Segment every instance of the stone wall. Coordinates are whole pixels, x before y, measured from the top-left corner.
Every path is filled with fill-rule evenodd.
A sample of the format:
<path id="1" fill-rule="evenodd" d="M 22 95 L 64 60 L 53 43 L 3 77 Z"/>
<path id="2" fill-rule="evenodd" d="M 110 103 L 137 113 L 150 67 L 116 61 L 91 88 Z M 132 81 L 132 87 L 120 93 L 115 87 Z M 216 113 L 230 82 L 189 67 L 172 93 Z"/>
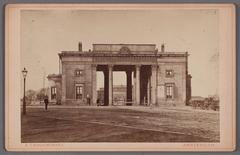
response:
<path id="1" fill-rule="evenodd" d="M 85 61 L 77 61 L 75 60 L 80 60 L 82 59 L 77 59 L 74 57 L 66 57 L 68 58 L 62 60 L 62 74 L 64 78 L 62 79 L 63 81 L 62 89 L 63 89 L 62 94 L 63 98 L 63 103 L 74 104 L 78 104 L 83 105 L 87 104 L 86 97 L 87 97 L 87 93 L 91 98 L 92 94 L 92 68 L 91 59 L 85 59 Z M 75 85 L 77 84 L 82 84 L 83 86 L 83 95 L 82 99 L 76 99 L 76 90 Z M 82 74 L 78 76 L 76 76 L 76 70 L 78 70 L 82 71 Z"/>
<path id="2" fill-rule="evenodd" d="M 167 104 L 179 106 L 187 104 L 186 103 L 186 58 L 166 58 L 164 59 L 159 59 L 158 62 L 158 73 L 157 77 L 158 85 L 157 99 L 159 104 Z M 166 99 L 166 87 L 165 89 L 166 83 L 173 83 L 174 85 L 173 99 Z M 166 77 L 166 70 L 172 70 L 173 72 L 173 76 L 168 77 L 167 75 Z M 164 95 L 161 95 L 161 93 L 164 93 Z"/>

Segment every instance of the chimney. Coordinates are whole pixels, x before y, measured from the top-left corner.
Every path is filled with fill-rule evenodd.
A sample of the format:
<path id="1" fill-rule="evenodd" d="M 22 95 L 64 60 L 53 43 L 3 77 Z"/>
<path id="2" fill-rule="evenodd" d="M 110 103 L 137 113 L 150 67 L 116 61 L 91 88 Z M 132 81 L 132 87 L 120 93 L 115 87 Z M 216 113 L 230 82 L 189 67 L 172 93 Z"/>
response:
<path id="1" fill-rule="evenodd" d="M 161 52 L 165 52 L 165 45 L 163 43 L 161 46 Z"/>
<path id="2" fill-rule="evenodd" d="M 82 42 L 79 42 L 78 47 L 78 51 L 82 51 Z"/>

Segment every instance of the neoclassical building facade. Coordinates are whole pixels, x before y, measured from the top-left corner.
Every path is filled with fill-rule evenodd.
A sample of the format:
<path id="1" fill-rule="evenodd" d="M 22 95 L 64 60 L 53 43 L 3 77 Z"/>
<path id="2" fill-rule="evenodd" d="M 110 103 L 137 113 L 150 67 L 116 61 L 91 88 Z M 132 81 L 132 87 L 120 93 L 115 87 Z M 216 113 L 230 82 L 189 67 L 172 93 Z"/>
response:
<path id="1" fill-rule="evenodd" d="M 191 76 L 188 72 L 188 52 L 166 52 L 163 44 L 160 51 L 157 49 L 155 44 L 93 44 L 93 49 L 88 51 L 83 51 L 81 42 L 79 44 L 79 51 L 63 51 L 58 54 L 59 58 L 59 74 L 52 74 L 48 75 L 49 85 L 49 97 L 51 102 L 55 102 L 67 105 L 87 105 L 87 99 L 90 99 L 90 105 L 97 105 L 97 72 L 103 72 L 104 76 L 104 101 L 104 105 L 114 105 L 113 94 L 113 72 L 118 71 L 124 71 L 126 74 L 126 99 L 126 105 L 167 105 L 165 104 L 180 106 L 186 105 L 191 97 Z"/>

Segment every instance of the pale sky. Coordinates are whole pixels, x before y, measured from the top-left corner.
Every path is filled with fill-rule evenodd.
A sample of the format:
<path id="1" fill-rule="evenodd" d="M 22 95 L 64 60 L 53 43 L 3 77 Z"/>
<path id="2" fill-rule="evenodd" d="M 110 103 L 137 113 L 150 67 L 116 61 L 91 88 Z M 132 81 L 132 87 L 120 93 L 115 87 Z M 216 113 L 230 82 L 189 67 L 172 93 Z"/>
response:
<path id="1" fill-rule="evenodd" d="M 59 66 L 58 55 L 61 51 L 74 50 L 78 50 L 78 42 L 83 42 L 83 50 L 92 49 L 92 43 L 147 43 L 156 44 L 158 48 L 164 43 L 166 51 L 183 52 L 188 51 L 190 55 L 189 58 L 189 72 L 192 76 L 192 96 L 206 96 L 216 94 L 218 90 L 218 57 L 219 53 L 218 38 L 218 12 L 215 10 L 159 10 L 111 11 L 64 10 L 52 10 L 26 11 L 21 11 L 21 68 L 26 67 L 28 71 L 27 80 L 27 89 L 37 90 L 43 87 L 43 83 L 44 71 L 46 76 L 53 73 L 58 73 Z M 114 73 L 114 84 L 125 84 L 126 82 L 124 73 Z M 98 88 L 103 85 L 102 74 L 97 75 L 98 84 Z M 44 85 L 47 86 L 47 78 Z"/>

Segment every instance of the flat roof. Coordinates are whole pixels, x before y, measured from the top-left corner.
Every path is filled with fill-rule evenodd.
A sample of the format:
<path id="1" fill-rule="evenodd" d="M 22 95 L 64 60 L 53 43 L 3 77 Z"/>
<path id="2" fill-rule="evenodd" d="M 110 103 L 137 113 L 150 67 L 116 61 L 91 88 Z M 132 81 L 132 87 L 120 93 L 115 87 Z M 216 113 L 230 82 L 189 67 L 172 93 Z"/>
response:
<path id="1" fill-rule="evenodd" d="M 143 57 L 141 56 L 148 57 L 146 56 L 153 57 L 184 57 L 189 56 L 188 52 L 163 52 L 147 53 L 139 53 L 121 54 L 117 53 L 101 52 L 96 52 L 90 51 L 92 52 L 86 51 L 87 52 L 81 51 L 61 51 L 63 52 L 57 54 L 60 56 L 65 56 L 76 55 L 81 56 L 100 57 L 104 56 L 117 57 L 115 56 L 124 57 Z"/>

